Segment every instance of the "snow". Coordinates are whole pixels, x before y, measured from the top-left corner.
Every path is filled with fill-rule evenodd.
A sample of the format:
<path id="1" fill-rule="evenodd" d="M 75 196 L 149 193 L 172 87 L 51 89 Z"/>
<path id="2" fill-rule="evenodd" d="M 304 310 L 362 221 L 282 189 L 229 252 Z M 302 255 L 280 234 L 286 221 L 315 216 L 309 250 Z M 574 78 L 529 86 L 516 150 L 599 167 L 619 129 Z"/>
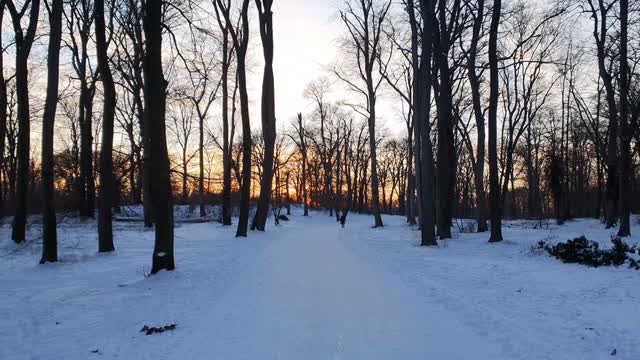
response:
<path id="1" fill-rule="evenodd" d="M 406 225 L 402 217 L 384 216 L 384 229 L 371 229 L 372 217 L 350 214 L 344 229 L 326 214 L 314 212 L 306 219 L 297 208 L 290 221 L 261 233 L 251 232 L 249 238 L 234 238 L 235 228 L 213 223 L 183 223 L 176 228 L 176 270 L 148 277 L 153 247 L 153 233 L 135 222 L 115 223 L 116 253 L 97 254 L 96 224 L 66 219 L 59 227 L 59 264 L 37 265 L 40 253 L 38 225 L 30 226 L 28 245 L 17 246 L 9 241 L 10 225 L 0 226 L 0 359 L 429 359 L 598 359 L 611 358 L 635 360 L 640 359 L 640 272 L 626 268 L 596 268 L 562 263 L 545 255 L 532 253 L 529 248 L 541 239 L 552 243 L 583 235 L 608 247 L 611 231 L 595 220 L 574 220 L 562 226 L 526 221 L 505 221 L 503 243 L 487 244 L 488 234 L 460 233 L 455 225 L 454 237 L 435 248 L 417 247 L 419 231 Z M 147 336 L 139 330 L 144 326 L 161 327 L 175 323 L 177 329 Z M 640 234 L 636 218 L 631 233 Z M 635 235 L 628 242 L 638 244 L 640 237 Z"/>

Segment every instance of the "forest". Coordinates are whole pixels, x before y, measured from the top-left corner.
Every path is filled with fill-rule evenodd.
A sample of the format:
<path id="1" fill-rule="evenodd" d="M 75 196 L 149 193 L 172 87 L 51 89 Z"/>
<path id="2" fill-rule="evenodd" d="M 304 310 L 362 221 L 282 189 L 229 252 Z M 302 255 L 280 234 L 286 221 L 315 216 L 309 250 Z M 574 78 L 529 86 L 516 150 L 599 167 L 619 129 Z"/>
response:
<path id="1" fill-rule="evenodd" d="M 42 262 L 56 262 L 56 218 L 65 215 L 98 220 L 99 252 L 114 251 L 112 224 L 121 207 L 142 204 L 145 228 L 155 226 L 154 271 L 173 268 L 173 204 L 191 205 L 206 219 L 206 206 L 221 206 L 214 220 L 230 227 L 237 212 L 236 236 L 248 236 L 248 229 L 263 231 L 269 218 L 295 203 L 307 209 L 324 209 L 344 223 L 348 212 L 371 213 L 374 227 L 383 227 L 381 213 L 403 215 L 408 223 L 420 225 L 423 245 L 436 245 L 436 239 L 450 238 L 454 218 L 475 219 L 475 232 L 489 231 L 488 241 L 502 241 L 501 219 L 555 219 L 560 224 L 574 217 L 594 217 L 623 237 L 630 235 L 630 212 L 637 210 L 640 97 L 639 75 L 640 3 L 624 0 L 485 1 L 481 0 L 422 1 L 348 0 L 340 3 L 335 20 L 343 30 L 336 42 L 340 56 L 317 80 L 305 85 L 304 97 L 312 107 L 276 121 L 275 96 L 278 80 L 273 68 L 275 54 L 273 0 L 144 1 L 132 0 L 1 1 L 2 28 L 0 95 L 0 188 L 2 215 L 13 216 L 11 239 L 23 243 L 29 214 L 43 214 Z M 392 105 L 404 131 L 392 134 L 384 129 L 390 118 L 379 109 L 382 101 Z M 260 93 L 248 94 L 248 77 L 263 75 Z M 259 115 L 250 113 L 250 101 L 259 101 Z M 262 68 L 254 70 L 257 57 Z"/>
<path id="2" fill-rule="evenodd" d="M 640 0 L 0 0 L 0 351 L 0 359 L 309 359 L 529 359 L 640 360 L 640 281 Z"/>

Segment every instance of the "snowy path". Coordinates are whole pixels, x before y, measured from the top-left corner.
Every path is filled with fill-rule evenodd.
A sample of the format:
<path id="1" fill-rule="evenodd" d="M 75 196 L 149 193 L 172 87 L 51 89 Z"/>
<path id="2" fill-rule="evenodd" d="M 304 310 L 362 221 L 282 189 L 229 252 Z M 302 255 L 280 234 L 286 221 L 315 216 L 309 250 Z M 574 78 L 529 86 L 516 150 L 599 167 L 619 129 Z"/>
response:
<path id="1" fill-rule="evenodd" d="M 402 217 L 384 216 L 384 229 L 371 229 L 371 216 L 351 214 L 346 228 L 342 229 L 326 214 L 315 212 L 307 218 L 294 214 L 291 221 L 241 240 L 234 237 L 235 228 L 212 223 L 181 225 L 176 230 L 176 270 L 145 278 L 153 245 L 153 233 L 130 223 L 116 224 L 116 254 L 96 255 L 96 223 L 65 223 L 60 226 L 60 263 L 37 266 L 40 250 L 37 240 L 25 247 L 16 247 L 9 239 L 10 226 L 0 224 L 0 360 L 9 359 L 186 359 L 192 360 L 296 359 L 421 359 L 597 360 L 612 357 L 627 360 L 640 360 L 640 321 L 640 282 L 637 271 L 624 268 L 592 268 L 561 263 L 549 257 L 532 255 L 528 249 L 539 240 L 564 240 L 583 234 L 606 245 L 610 233 L 594 220 L 576 220 L 562 227 L 551 226 L 535 229 L 523 221 L 505 222 L 505 243 L 488 245 L 485 234 L 454 234 L 454 238 L 437 248 L 417 247 L 419 233 L 406 225 Z M 160 326 L 177 322 L 177 330 L 145 337 L 139 330 L 143 325 Z M 31 226 L 29 238 L 38 239 L 38 226 Z M 640 222 L 634 218 L 632 233 L 640 234 Z M 640 235 L 629 239 L 640 244 Z"/>
<path id="2" fill-rule="evenodd" d="M 370 266 L 344 246 L 343 232 L 323 215 L 322 219 L 302 219 L 277 238 L 235 282 L 218 304 L 213 305 L 211 314 L 203 318 L 212 329 L 219 328 L 212 334 L 202 333 L 200 344 L 207 344 L 205 352 L 215 359 L 467 359 L 471 347 L 479 358 L 495 358 L 482 340 L 455 321 L 455 317 L 436 306 L 426 303 L 400 281 Z M 203 349 L 191 348 L 188 344 L 174 353 L 197 357 L 203 353 Z M 464 339 L 465 347 L 456 346 L 459 339 Z"/>

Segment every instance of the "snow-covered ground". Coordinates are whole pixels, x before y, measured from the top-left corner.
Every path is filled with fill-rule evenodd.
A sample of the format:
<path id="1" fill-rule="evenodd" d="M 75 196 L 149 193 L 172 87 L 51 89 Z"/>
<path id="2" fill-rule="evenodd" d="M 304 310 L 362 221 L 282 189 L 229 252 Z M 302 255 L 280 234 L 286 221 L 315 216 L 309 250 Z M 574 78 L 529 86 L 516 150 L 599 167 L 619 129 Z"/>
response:
<path id="1" fill-rule="evenodd" d="M 251 232 L 249 238 L 234 239 L 235 227 L 226 228 L 216 223 L 182 224 L 176 229 L 176 270 L 145 278 L 150 266 L 154 232 L 143 231 L 139 223 L 116 223 L 116 253 L 97 255 L 96 225 L 67 221 L 59 226 L 60 263 L 39 266 L 38 227 L 29 228 L 30 243 L 18 247 L 9 241 L 10 226 L 0 226 L 0 359 L 498 359 L 640 359 L 640 272 L 626 268 L 594 268 L 562 263 L 545 255 L 531 253 L 530 247 L 538 241 L 563 241 L 583 234 L 606 245 L 612 232 L 593 220 L 577 220 L 560 227 L 551 225 L 535 228 L 534 222 L 518 221 L 504 223 L 504 243 L 487 244 L 488 234 L 457 233 L 437 248 L 417 247 L 419 232 L 405 225 L 402 217 L 384 216 L 385 229 L 371 229 L 372 217 L 351 214 L 344 230 L 325 214 L 314 212 L 306 219 L 296 210 L 291 221 L 262 233 Z M 161 326 L 177 323 L 177 330 L 147 336 L 139 331 L 144 325 Z M 640 235 L 640 227 L 634 217 L 632 232 Z M 640 242 L 636 234 L 629 242 Z"/>

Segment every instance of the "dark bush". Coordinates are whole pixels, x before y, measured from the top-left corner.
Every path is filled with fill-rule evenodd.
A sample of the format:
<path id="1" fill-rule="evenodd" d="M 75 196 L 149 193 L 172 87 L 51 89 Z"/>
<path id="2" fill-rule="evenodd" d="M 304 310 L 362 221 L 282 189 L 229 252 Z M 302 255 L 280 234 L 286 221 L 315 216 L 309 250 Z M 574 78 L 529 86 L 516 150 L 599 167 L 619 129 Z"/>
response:
<path id="1" fill-rule="evenodd" d="M 160 333 L 162 333 L 166 331 L 171 331 L 176 329 L 176 324 L 169 324 L 171 325 L 167 325 L 159 327 L 151 327 L 147 325 L 143 325 L 145 326 L 140 330 L 140 332 L 144 332 L 146 335 L 150 335 Z"/>
<path id="2" fill-rule="evenodd" d="M 635 254 L 639 251 L 635 246 L 630 246 L 621 239 L 616 237 L 611 239 L 613 245 L 610 249 L 604 250 L 600 249 L 599 243 L 587 239 L 583 236 L 565 242 L 561 242 L 554 245 L 550 245 L 543 241 L 539 241 L 536 246 L 532 247 L 532 251 L 543 250 L 552 256 L 566 263 L 577 263 L 594 267 L 605 266 L 619 266 L 628 262 L 630 267 L 640 271 L 640 264 L 628 255 Z"/>

